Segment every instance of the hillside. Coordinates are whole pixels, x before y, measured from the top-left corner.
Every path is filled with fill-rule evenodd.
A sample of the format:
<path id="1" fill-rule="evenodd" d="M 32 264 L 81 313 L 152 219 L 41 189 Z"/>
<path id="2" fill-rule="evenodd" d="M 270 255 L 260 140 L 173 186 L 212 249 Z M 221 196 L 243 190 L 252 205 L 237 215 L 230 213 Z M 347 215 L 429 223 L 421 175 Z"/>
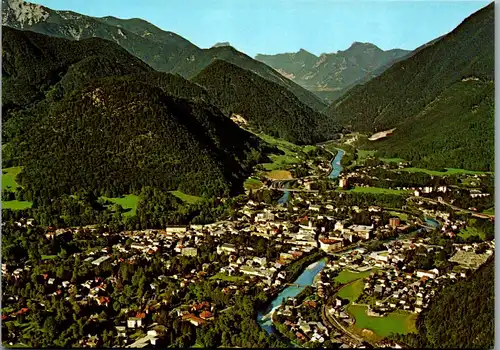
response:
<path id="1" fill-rule="evenodd" d="M 90 17 L 69 11 L 55 11 L 46 7 L 18 0 L 2 0 L 2 24 L 14 28 L 31 31 L 72 40 L 80 40 L 95 37 L 106 39 L 115 42 L 156 70 L 163 72 L 176 73 L 186 78 L 190 78 L 197 74 L 216 59 L 223 59 L 250 70 L 268 80 L 277 83 L 293 92 L 301 101 L 316 110 L 323 110 L 326 106 L 317 96 L 279 74 L 271 68 L 228 46 L 223 46 L 206 49 L 201 49 L 187 40 L 174 33 L 162 30 L 148 22 L 137 18 L 129 19 L 121 19 L 109 16 L 101 18 Z"/>
<path id="2" fill-rule="evenodd" d="M 488 349 L 494 347 L 495 329 L 494 315 L 495 301 L 495 285 L 494 258 L 479 269 L 470 279 L 458 282 L 444 289 L 435 301 L 431 303 L 429 308 L 420 315 L 417 323 L 418 333 L 398 337 L 411 347 L 420 348 L 477 348 Z"/>
<path id="3" fill-rule="evenodd" d="M 4 121 L 3 142 L 9 142 L 9 150 L 2 162 L 24 166 L 18 179 L 30 197 L 41 199 L 53 198 L 82 189 L 96 191 L 109 197 L 140 191 L 143 186 L 150 186 L 165 190 L 181 190 L 185 193 L 202 196 L 216 196 L 239 191 L 254 162 L 261 160 L 261 147 L 257 138 L 240 128 L 209 103 L 211 99 L 203 88 L 178 76 L 156 72 L 112 42 L 96 38 L 79 41 L 73 41 L 5 28 L 4 35 L 4 93 L 21 101 L 9 120 Z M 33 98 L 32 91 L 41 91 L 37 98 Z M 31 65 L 22 65 L 30 59 Z"/>
<path id="4" fill-rule="evenodd" d="M 449 167 L 466 167 L 470 169 L 493 170 L 493 129 L 494 125 L 493 104 L 494 40 L 494 6 L 490 4 L 463 21 L 455 30 L 421 49 L 409 58 L 396 63 L 382 74 L 363 85 L 357 86 L 329 107 L 328 114 L 338 123 L 352 130 L 370 133 L 395 128 L 394 135 L 383 141 L 378 141 L 372 146 L 380 149 L 383 155 L 396 155 L 423 165 L 438 167 L 445 165 Z"/>
<path id="5" fill-rule="evenodd" d="M 384 51 L 373 44 L 354 42 L 347 50 L 324 54 L 319 57 L 303 49 L 295 53 L 288 53 L 273 55 L 257 55 L 255 59 L 265 63 L 275 69 L 280 73 L 305 88 L 329 100 L 333 100 L 362 79 L 369 79 L 379 74 L 389 67 L 396 60 L 407 55 L 409 51 L 397 49 Z"/>
<path id="6" fill-rule="evenodd" d="M 28 106 L 34 102 L 42 100 L 49 88 L 59 82 L 65 74 L 67 81 L 62 83 L 68 88 L 69 76 L 74 76 L 73 82 L 100 76 L 127 74 L 152 71 L 150 67 L 115 44 L 104 40 L 93 38 L 77 42 L 53 38 L 33 32 L 16 30 L 3 26 L 2 31 L 2 85 L 2 103 L 4 114 L 11 108 L 18 109 Z M 86 71 L 84 77 L 79 71 Z"/>
<path id="7" fill-rule="evenodd" d="M 225 61 L 217 60 L 195 77 L 193 81 L 205 87 L 212 97 L 214 102 L 223 112 L 229 116 L 236 114 L 244 118 L 252 129 L 298 144 L 309 144 L 333 138 L 335 133 L 339 130 L 334 124 L 330 123 L 326 116 L 313 110 L 299 101 L 292 93 L 278 85 L 268 81 L 249 71 L 245 70 Z"/>

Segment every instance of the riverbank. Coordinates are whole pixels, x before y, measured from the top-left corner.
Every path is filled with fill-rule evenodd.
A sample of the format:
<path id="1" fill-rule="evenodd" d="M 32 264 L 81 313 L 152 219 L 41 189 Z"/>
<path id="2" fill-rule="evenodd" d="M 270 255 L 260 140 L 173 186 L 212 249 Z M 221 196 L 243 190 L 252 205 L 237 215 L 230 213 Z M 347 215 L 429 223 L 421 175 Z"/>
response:
<path id="1" fill-rule="evenodd" d="M 289 286 L 285 285 L 271 293 L 271 301 L 257 313 L 257 321 L 262 328 L 272 335 L 276 330 L 272 322 L 272 311 L 281 305 L 284 300 L 297 295 L 308 286 L 312 286 L 315 276 L 319 274 L 326 265 L 326 255 L 323 251 L 318 251 L 308 256 L 300 261 L 295 262 L 295 266 L 290 266 L 287 275 L 287 283 L 293 283 Z M 269 317 L 271 317 L 270 324 L 268 323 Z"/>

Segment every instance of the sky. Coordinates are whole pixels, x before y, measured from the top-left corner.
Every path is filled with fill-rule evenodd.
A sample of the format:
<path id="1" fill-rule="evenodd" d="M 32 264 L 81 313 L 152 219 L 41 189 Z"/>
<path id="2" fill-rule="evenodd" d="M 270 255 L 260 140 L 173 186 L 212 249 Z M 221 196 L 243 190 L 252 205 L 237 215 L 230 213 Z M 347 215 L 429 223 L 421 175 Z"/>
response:
<path id="1" fill-rule="evenodd" d="M 396 48 L 412 50 L 452 30 L 470 15 L 488 4 L 488 1 L 444 0 L 440 1 L 428 0 L 401 1 L 391 0 L 176 0 L 31 0 L 56 10 L 70 10 L 87 15 L 101 17 L 110 15 L 121 18 L 141 18 L 150 22 L 164 30 L 175 32 L 201 48 L 208 48 L 219 42 L 230 42 L 233 47 L 253 57 L 258 53 L 271 54 L 287 52 L 295 52 L 302 48 L 317 55 L 345 50 L 354 42 L 370 42 L 385 50 Z"/>

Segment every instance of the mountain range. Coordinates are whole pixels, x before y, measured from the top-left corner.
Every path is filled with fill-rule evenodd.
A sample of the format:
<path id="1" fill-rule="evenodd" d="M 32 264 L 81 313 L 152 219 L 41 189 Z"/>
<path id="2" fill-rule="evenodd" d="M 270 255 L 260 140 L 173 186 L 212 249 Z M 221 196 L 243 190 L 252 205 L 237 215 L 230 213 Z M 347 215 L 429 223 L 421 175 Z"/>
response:
<path id="1" fill-rule="evenodd" d="M 374 132 L 395 128 L 393 136 L 374 142 L 375 147 L 387 156 L 399 156 L 423 166 L 464 168 L 482 170 L 494 170 L 494 5 L 492 3 L 466 19 L 453 31 L 421 48 L 410 57 L 394 64 L 379 76 L 353 88 L 330 106 L 327 112 L 335 122 L 353 131 Z"/>
<path id="2" fill-rule="evenodd" d="M 275 69 L 281 74 L 307 89 L 314 92 L 328 100 L 333 101 L 348 89 L 363 79 L 369 79 L 381 73 L 396 61 L 408 55 L 410 51 L 396 49 L 385 51 L 370 43 L 354 42 L 347 50 L 334 53 L 321 54 L 319 57 L 303 49 L 295 53 L 287 53 L 272 55 L 257 54 L 255 59 L 265 63 Z"/>
<path id="3" fill-rule="evenodd" d="M 255 162 L 265 159 L 259 139 L 240 128 L 209 102 L 210 98 L 203 88 L 178 76 L 157 72 L 113 42 L 97 38 L 74 41 L 3 27 L 3 93 L 11 102 L 11 108 L 5 108 L 10 117 L 3 121 L 3 165 L 23 165 L 18 181 L 35 198 L 53 198 L 85 189 L 112 196 L 140 191 L 145 185 L 163 190 L 180 190 L 191 194 L 208 197 L 232 193 L 242 189 L 242 184 Z"/>
<path id="4" fill-rule="evenodd" d="M 280 74 L 270 67 L 246 55 L 227 45 L 214 47 L 207 49 L 200 48 L 175 33 L 162 30 L 150 23 L 141 19 L 121 19 L 110 16 L 99 18 L 84 15 L 69 11 L 56 11 L 43 6 L 19 0 L 2 0 L 2 24 L 14 28 L 33 31 L 44 34 L 74 40 L 79 40 L 94 37 L 98 37 L 115 42 L 156 70 L 163 72 L 175 73 L 187 78 L 195 76 L 216 59 L 222 59 L 230 62 L 242 68 L 250 70 L 268 80 L 278 84 L 290 90 L 304 103 L 316 110 L 322 110 L 327 106 L 320 98 Z"/>

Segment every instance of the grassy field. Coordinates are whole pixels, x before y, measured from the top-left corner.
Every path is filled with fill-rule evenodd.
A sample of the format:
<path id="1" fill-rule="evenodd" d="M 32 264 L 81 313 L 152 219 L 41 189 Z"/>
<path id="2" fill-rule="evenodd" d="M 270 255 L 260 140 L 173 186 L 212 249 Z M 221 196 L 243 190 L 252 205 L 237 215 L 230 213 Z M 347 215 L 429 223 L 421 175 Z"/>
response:
<path id="1" fill-rule="evenodd" d="M 389 211 L 389 214 L 393 215 L 391 216 L 399 217 L 401 220 L 406 221 L 408 220 L 408 214 L 394 211 Z"/>
<path id="2" fill-rule="evenodd" d="M 135 216 L 136 214 L 138 199 L 139 197 L 135 195 L 129 194 L 131 195 L 126 195 L 122 197 L 116 197 L 112 198 L 106 197 L 101 197 L 104 199 L 113 203 L 114 203 L 121 205 L 126 211 L 122 214 L 125 216 Z"/>
<path id="3" fill-rule="evenodd" d="M 375 271 L 374 270 L 370 270 L 362 272 L 356 272 L 347 270 L 343 270 L 336 278 L 335 276 L 335 281 L 342 284 L 345 284 L 355 280 L 364 278 L 370 275 Z"/>
<path id="4" fill-rule="evenodd" d="M 15 191 L 18 186 L 20 186 L 15 180 L 16 176 L 21 172 L 22 168 L 23 167 L 10 167 L 12 168 L 8 168 L 2 169 L 2 190 L 6 190 Z"/>
<path id="5" fill-rule="evenodd" d="M 184 202 L 190 204 L 194 204 L 203 201 L 203 197 L 195 196 L 187 194 L 184 193 L 178 190 L 176 191 L 171 191 L 170 193 L 172 194 L 183 201 Z"/>
<path id="6" fill-rule="evenodd" d="M 483 212 L 483 213 L 491 215 L 495 215 L 495 207 L 492 207 L 488 209 L 484 211 Z"/>
<path id="7" fill-rule="evenodd" d="M 282 180 L 291 179 L 293 178 L 290 172 L 286 170 L 273 170 L 265 174 L 267 177 L 274 180 Z"/>
<path id="8" fill-rule="evenodd" d="M 367 158 L 375 155 L 376 151 L 372 150 L 357 150 L 358 159 L 359 161 L 363 161 Z"/>
<path id="9" fill-rule="evenodd" d="M 464 229 L 463 227 L 458 234 L 460 236 L 465 239 L 471 236 L 477 235 L 478 236 L 482 239 L 484 240 L 485 238 L 484 232 L 481 231 L 474 227 L 470 226 L 469 226 Z"/>
<path id="10" fill-rule="evenodd" d="M 405 168 L 400 170 L 411 172 L 422 172 L 426 173 L 430 175 L 439 176 L 449 175 L 464 174 L 483 174 L 486 172 L 477 171 L 473 171 L 462 169 L 450 168 L 446 168 L 447 171 L 445 172 L 438 171 L 421 168 L 409 167 L 411 168 Z"/>
<path id="11" fill-rule="evenodd" d="M 260 180 L 253 178 L 248 178 L 244 183 L 244 188 L 249 190 L 253 190 L 261 188 L 263 185 L 263 184 Z"/>
<path id="12" fill-rule="evenodd" d="M 381 194 L 391 194 L 398 195 L 410 193 L 411 191 L 404 190 L 390 189 L 374 187 L 356 187 L 348 191 L 351 192 L 366 193 Z"/>
<path id="13" fill-rule="evenodd" d="M 350 302 L 354 302 L 361 294 L 364 288 L 364 284 L 363 279 L 358 279 L 358 280 L 340 289 L 337 295 L 341 298 L 346 299 L 348 299 Z"/>
<path id="14" fill-rule="evenodd" d="M 300 162 L 300 161 L 296 156 L 288 154 L 282 155 L 275 155 L 273 154 L 268 157 L 274 162 L 270 163 L 264 163 L 262 164 L 265 169 L 269 171 L 272 170 L 276 170 L 286 168 L 291 164 L 296 164 Z"/>
<path id="15" fill-rule="evenodd" d="M 303 146 L 303 151 L 306 153 L 311 152 L 309 151 L 313 151 L 317 149 L 317 147 L 312 145 L 305 145 L 307 146 Z"/>
<path id="16" fill-rule="evenodd" d="M 29 208 L 31 208 L 31 207 L 33 203 L 28 201 L 23 201 L 14 200 L 10 201 L 2 201 L 2 209 L 21 210 Z"/>
<path id="17" fill-rule="evenodd" d="M 244 280 L 244 277 L 238 276 L 230 276 L 224 273 L 219 272 L 219 273 L 211 277 L 210 276 L 210 280 L 222 280 L 232 282 L 238 282 Z"/>
<path id="18" fill-rule="evenodd" d="M 58 258 L 58 256 L 56 255 L 41 255 L 41 259 L 44 260 L 52 260 Z"/>
<path id="19" fill-rule="evenodd" d="M 369 316 L 366 314 L 367 306 L 361 305 L 348 305 L 348 311 L 356 320 L 354 326 L 360 330 L 365 329 L 371 330 L 381 337 L 386 337 L 391 333 L 407 334 L 416 331 L 415 323 L 417 316 L 416 314 L 400 311 L 393 312 L 383 317 L 379 317 Z"/>
<path id="20" fill-rule="evenodd" d="M 404 162 L 405 160 L 401 158 L 380 158 L 381 161 L 388 163 L 395 163 Z"/>

